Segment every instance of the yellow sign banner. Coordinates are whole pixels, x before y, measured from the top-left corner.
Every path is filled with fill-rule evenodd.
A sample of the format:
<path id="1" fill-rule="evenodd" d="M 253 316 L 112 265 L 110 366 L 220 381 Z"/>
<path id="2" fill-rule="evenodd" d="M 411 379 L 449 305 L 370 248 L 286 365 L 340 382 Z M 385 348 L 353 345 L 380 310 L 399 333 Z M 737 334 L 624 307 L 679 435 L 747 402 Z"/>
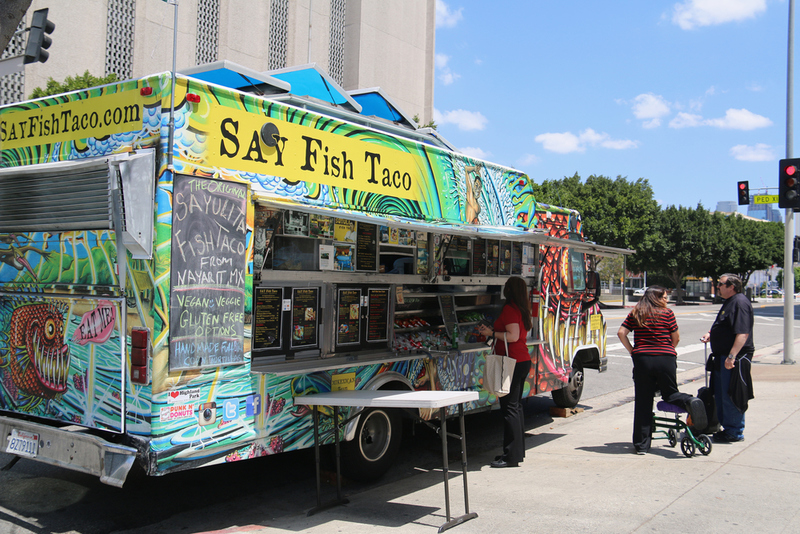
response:
<path id="1" fill-rule="evenodd" d="M 602 325 L 602 315 L 598 314 L 594 314 L 590 316 L 590 330 L 592 331 L 596 330 L 601 329 Z"/>
<path id="2" fill-rule="evenodd" d="M 144 98 L 136 90 L 110 94 L 43 107 L 25 110 L 13 109 L 0 115 L 0 149 L 4 150 L 100 137 L 142 129 Z"/>
<path id="3" fill-rule="evenodd" d="M 332 375 L 331 390 L 332 392 L 338 391 L 355 390 L 356 380 L 356 373 L 348 373 L 338 374 Z"/>
<path id="4" fill-rule="evenodd" d="M 289 182 L 308 182 L 419 201 L 422 171 L 415 156 L 405 151 L 383 145 L 374 137 L 355 136 L 350 137 L 249 112 L 212 105 L 202 123 L 191 124 L 192 128 L 208 133 L 207 148 L 200 156 L 206 165 L 219 168 L 227 168 L 280 177 Z"/>
<path id="5" fill-rule="evenodd" d="M 754 195 L 753 198 L 754 204 L 771 204 L 779 202 L 779 195 Z"/>

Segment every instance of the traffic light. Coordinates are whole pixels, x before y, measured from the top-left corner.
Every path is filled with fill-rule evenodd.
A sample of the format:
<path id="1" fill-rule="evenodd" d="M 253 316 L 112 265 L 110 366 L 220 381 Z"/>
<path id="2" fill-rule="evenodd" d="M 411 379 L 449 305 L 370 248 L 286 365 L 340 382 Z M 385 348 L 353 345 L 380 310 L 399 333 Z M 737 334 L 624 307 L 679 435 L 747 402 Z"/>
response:
<path id="1" fill-rule="evenodd" d="M 784 159 L 779 161 L 779 208 L 800 208 L 800 159 Z"/>
<path id="2" fill-rule="evenodd" d="M 52 33 L 55 28 L 55 24 L 47 19 L 49 8 L 44 8 L 34 12 L 27 42 L 24 59 L 25 64 L 40 62 L 45 63 L 49 57 L 49 53 L 45 50 L 51 46 L 53 40 L 47 35 Z"/>
<path id="3" fill-rule="evenodd" d="M 738 181 L 738 205 L 750 205 L 749 185 L 749 181 Z"/>

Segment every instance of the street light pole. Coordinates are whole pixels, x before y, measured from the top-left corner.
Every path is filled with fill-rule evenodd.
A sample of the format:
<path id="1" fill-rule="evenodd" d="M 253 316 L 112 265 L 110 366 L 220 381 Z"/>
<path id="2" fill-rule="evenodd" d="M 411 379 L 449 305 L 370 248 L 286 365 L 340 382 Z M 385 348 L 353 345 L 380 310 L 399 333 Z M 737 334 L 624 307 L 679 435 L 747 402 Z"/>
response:
<path id="1" fill-rule="evenodd" d="M 784 364 L 793 364 L 794 334 L 794 276 L 792 252 L 795 234 L 793 209 L 787 207 L 785 221 L 784 274 Z M 787 55 L 787 83 L 786 122 L 786 159 L 792 158 L 793 150 L 793 78 L 794 18 L 794 0 L 789 0 L 788 50 Z"/>

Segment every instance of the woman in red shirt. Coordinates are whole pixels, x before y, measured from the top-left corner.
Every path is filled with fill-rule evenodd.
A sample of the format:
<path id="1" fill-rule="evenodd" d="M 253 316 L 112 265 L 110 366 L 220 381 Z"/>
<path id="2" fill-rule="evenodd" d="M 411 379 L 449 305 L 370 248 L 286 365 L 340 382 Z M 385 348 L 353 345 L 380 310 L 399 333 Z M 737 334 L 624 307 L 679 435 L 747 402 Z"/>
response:
<path id="1" fill-rule="evenodd" d="M 675 349 L 680 340 L 677 323 L 673 312 L 667 307 L 668 295 L 665 288 L 658 286 L 651 286 L 624 321 L 618 332 L 619 339 L 632 356 L 635 393 L 633 434 L 633 444 L 637 454 L 644 454 L 650 449 L 653 412 L 653 399 L 656 391 L 661 391 L 663 400 L 685 408 L 692 416 L 693 426 L 702 428 L 706 426 L 705 406 L 701 400 L 678 391 L 676 378 L 677 364 L 677 353 Z M 634 334 L 634 345 L 630 343 L 628 336 L 632 330 Z"/>
<path id="2" fill-rule="evenodd" d="M 526 343 L 528 331 L 532 328 L 532 321 L 528 289 L 524 280 L 519 277 L 512 277 L 506 282 L 503 292 L 506 302 L 499 317 L 491 329 L 481 324 L 480 332 L 487 337 L 493 337 L 497 354 L 505 355 L 505 347 L 508 343 L 509 356 L 516 360 L 510 390 L 507 395 L 500 397 L 500 404 L 504 422 L 503 454 L 499 456 L 491 463 L 491 467 L 516 467 L 522 462 L 525 456 L 524 431 L 524 414 L 521 400 L 525 381 L 531 369 L 531 357 Z"/>

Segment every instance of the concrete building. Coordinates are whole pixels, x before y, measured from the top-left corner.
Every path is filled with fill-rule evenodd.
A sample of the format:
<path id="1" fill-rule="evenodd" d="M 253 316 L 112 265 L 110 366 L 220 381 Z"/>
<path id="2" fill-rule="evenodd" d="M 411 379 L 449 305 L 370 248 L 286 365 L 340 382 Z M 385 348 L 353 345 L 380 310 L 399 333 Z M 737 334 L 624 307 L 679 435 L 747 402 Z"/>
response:
<path id="1" fill-rule="evenodd" d="M 260 72 L 315 62 L 346 90 L 380 87 L 410 116 L 418 115 L 423 124 L 433 119 L 435 23 L 435 0 L 180 0 L 178 9 L 177 70 L 226 59 Z M 34 10 L 49 7 L 48 19 L 56 24 L 48 62 L 27 65 L 24 72 L 0 78 L 0 104 L 27 99 L 34 88 L 46 86 L 48 77 L 60 81 L 88 70 L 94 77 L 116 73 L 122 80 L 172 69 L 174 6 L 159 0 L 33 0 L 25 20 L 20 23 L 20 29 L 27 28 Z M 24 34 L 12 40 L 3 57 L 24 53 L 25 38 Z"/>

